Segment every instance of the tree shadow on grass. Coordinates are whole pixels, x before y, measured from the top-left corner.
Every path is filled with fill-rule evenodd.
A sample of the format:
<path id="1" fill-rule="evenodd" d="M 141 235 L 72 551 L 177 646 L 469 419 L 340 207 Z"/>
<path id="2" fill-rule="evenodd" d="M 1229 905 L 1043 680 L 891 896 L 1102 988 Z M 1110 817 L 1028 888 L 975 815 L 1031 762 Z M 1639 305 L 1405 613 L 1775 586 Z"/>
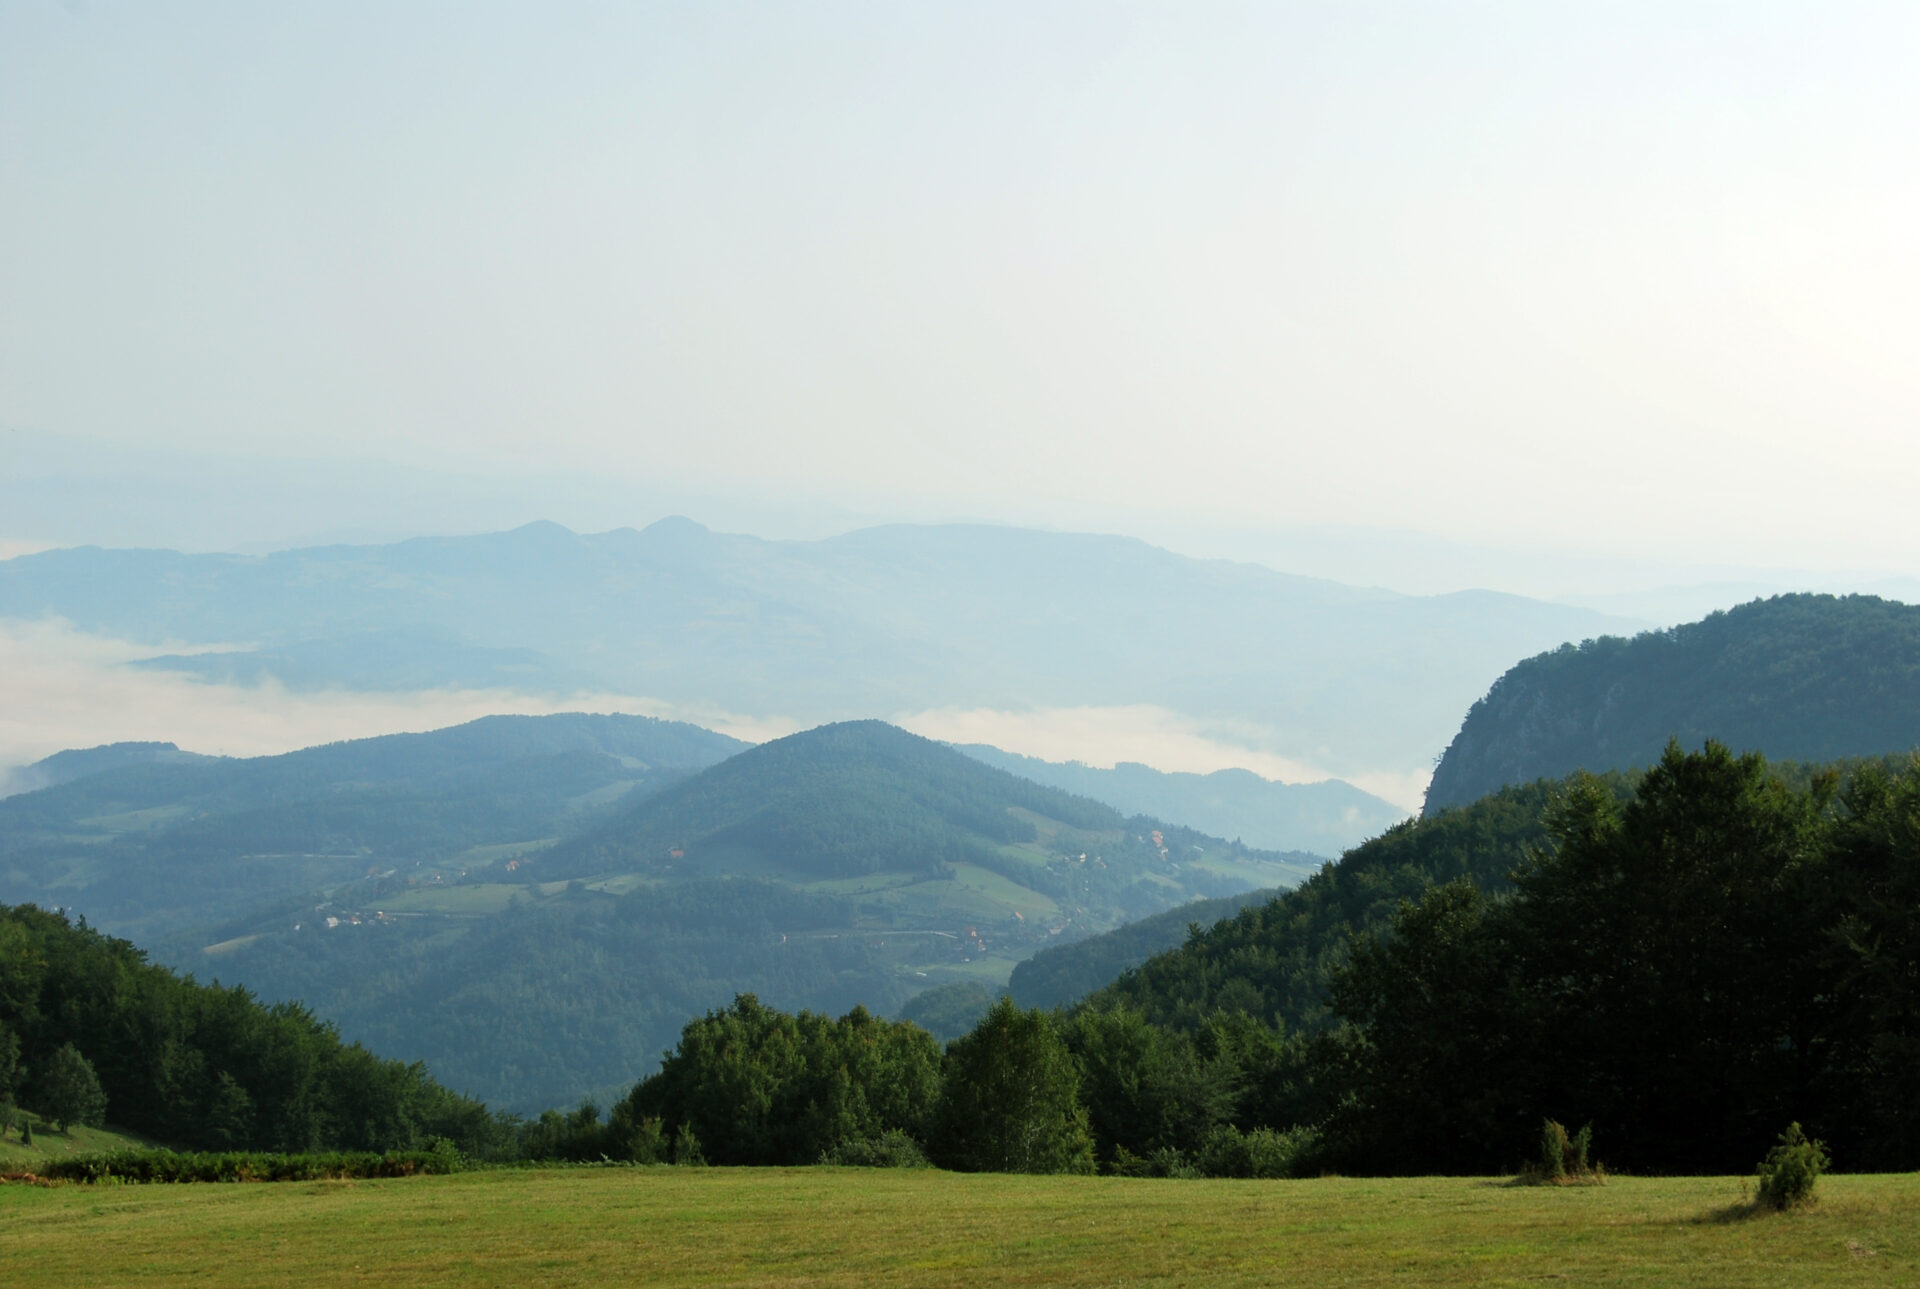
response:
<path id="1" fill-rule="evenodd" d="M 1689 1225 L 1728 1225 L 1777 1215 L 1794 1210 L 1783 1210 L 1756 1200 L 1744 1198 L 1737 1202 L 1713 1209 L 1685 1220 Z"/>

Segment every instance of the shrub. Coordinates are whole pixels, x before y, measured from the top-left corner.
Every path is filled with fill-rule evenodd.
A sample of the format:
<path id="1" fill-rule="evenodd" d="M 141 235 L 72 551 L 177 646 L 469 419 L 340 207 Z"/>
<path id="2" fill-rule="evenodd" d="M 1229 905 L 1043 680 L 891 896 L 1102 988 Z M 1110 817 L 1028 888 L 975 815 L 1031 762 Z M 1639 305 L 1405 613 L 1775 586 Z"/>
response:
<path id="1" fill-rule="evenodd" d="M 1131 1177 L 1187 1179 L 1201 1177 L 1201 1172 L 1185 1154 L 1175 1147 L 1165 1146 L 1151 1150 L 1144 1156 L 1137 1155 L 1122 1146 L 1118 1146 L 1108 1167 L 1111 1174 Z"/>
<path id="2" fill-rule="evenodd" d="M 350 1178 L 388 1178 L 459 1171 L 466 1163 L 457 1150 L 439 1148 L 425 1151 L 377 1153 L 367 1152 L 338 1152 L 291 1154 L 260 1152 L 176 1152 L 165 1150 L 127 1150 L 51 1159 L 41 1169 L 42 1175 L 55 1179 L 84 1182 L 189 1183 L 271 1182 Z"/>
<path id="3" fill-rule="evenodd" d="M 1596 1185 L 1605 1183 L 1605 1167 L 1590 1161 L 1592 1127 L 1590 1123 L 1571 1136 L 1558 1121 L 1547 1119 L 1542 1124 L 1539 1158 L 1523 1172 L 1518 1180 L 1533 1184 L 1564 1185 Z"/>
<path id="4" fill-rule="evenodd" d="M 821 1155 L 820 1163 L 849 1166 L 919 1168 L 930 1167 L 930 1163 L 916 1141 L 906 1133 L 897 1129 L 888 1131 L 876 1138 L 845 1138 Z"/>
<path id="5" fill-rule="evenodd" d="M 1830 1158 L 1822 1141 L 1807 1139 L 1799 1123 L 1795 1121 L 1782 1134 L 1756 1170 L 1756 1201 L 1761 1206 L 1778 1211 L 1804 1206 L 1812 1202 L 1818 1178 L 1830 1165 Z"/>
<path id="6" fill-rule="evenodd" d="M 645 1116 L 635 1119 L 629 1102 L 623 1101 L 613 1112 L 608 1134 L 614 1157 L 635 1163 L 650 1165 L 669 1162 L 672 1148 L 659 1116 Z"/>
<path id="7" fill-rule="evenodd" d="M 1210 1177 L 1253 1178 L 1273 1179 L 1299 1176 L 1308 1158 L 1318 1146 L 1318 1135 L 1312 1128 L 1300 1127 L 1282 1132 L 1260 1126 L 1244 1132 L 1230 1125 L 1219 1125 L 1209 1132 L 1200 1149 L 1197 1163 L 1199 1175 Z"/>
<path id="8" fill-rule="evenodd" d="M 703 1166 L 707 1163 L 698 1138 L 690 1124 L 682 1123 L 676 1130 L 672 1144 L 672 1163 L 681 1166 Z"/>

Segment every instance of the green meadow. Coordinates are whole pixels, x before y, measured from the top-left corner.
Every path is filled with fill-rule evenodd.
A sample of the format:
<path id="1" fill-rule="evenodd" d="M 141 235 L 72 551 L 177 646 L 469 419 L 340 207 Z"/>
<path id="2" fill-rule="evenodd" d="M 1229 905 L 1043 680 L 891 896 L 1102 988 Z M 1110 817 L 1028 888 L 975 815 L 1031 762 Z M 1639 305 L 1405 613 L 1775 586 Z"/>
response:
<path id="1" fill-rule="evenodd" d="M 1920 1175 L 1827 1177 L 1810 1211 L 1752 1215 L 1738 1178 L 1616 1178 L 1602 1188 L 1515 1187 L 1496 1179 L 1180 1181 L 825 1169 L 509 1169 L 388 1181 L 172 1186 L 0 1185 L 0 1268 L 8 1285 L 588 1285 L 1490 1285 L 1555 1283 L 1648 1286 L 1910 1285 L 1920 1281 Z"/>

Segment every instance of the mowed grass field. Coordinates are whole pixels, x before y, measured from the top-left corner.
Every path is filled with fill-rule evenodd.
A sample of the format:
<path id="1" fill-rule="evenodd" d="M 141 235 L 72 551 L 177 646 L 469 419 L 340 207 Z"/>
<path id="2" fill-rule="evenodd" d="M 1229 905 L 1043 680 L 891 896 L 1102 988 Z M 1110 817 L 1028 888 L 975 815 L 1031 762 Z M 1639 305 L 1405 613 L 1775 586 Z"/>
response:
<path id="1" fill-rule="evenodd" d="M 1920 1175 L 1827 1178 L 1812 1211 L 1744 1217 L 1738 1179 L 1616 1179 L 1603 1188 L 1516 1188 L 1485 1178 L 1255 1182 L 1013 1177 L 831 1169 L 754 1170 L 657 1168 L 500 1171 L 389 1181 L 153 1187 L 0 1185 L 0 1282 L 9 1286 L 210 1285 L 892 1285 L 1645 1285 L 1649 1286 L 1912 1285 L 1920 1283 Z"/>

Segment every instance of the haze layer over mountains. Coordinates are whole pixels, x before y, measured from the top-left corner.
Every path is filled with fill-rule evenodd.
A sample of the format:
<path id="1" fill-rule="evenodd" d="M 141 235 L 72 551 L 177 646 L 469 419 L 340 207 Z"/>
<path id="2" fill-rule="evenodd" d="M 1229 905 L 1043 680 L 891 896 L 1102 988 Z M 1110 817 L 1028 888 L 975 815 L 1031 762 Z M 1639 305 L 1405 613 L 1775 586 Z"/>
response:
<path id="1" fill-rule="evenodd" d="M 545 522 L 495 534 L 294 550 L 261 557 L 86 548 L 41 552 L 0 563 L 0 619 L 65 621 L 82 632 L 146 646 L 137 666 L 240 687 L 271 681 L 290 690 L 392 692 L 451 687 L 543 695 L 619 694 L 707 724 L 745 717 L 772 731 L 880 715 L 935 737 L 1096 764 L 1147 756 L 1102 754 L 1098 731 L 1159 725 L 1173 739 L 1214 746 L 1212 770 L 1239 763 L 1291 781 L 1342 777 L 1410 809 L 1462 712 L 1516 657 L 1637 624 L 1588 610 L 1484 592 L 1416 597 L 1280 573 L 1257 565 L 1191 559 L 1124 538 L 975 526 L 889 526 L 812 542 L 767 541 L 675 519 L 585 537 Z"/>

